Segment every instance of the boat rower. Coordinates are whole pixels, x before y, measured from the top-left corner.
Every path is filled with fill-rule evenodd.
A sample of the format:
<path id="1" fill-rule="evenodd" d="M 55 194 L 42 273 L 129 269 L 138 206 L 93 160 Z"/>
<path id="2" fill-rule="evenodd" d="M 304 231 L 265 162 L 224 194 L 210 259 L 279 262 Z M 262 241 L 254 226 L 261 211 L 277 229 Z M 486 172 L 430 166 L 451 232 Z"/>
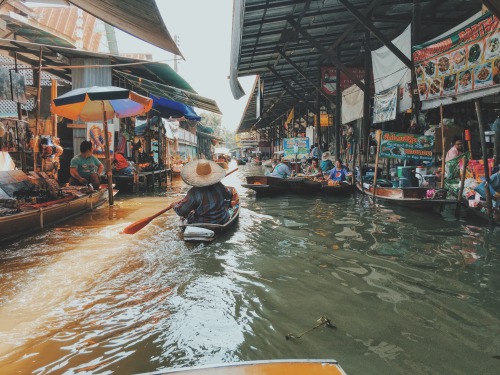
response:
<path id="1" fill-rule="evenodd" d="M 184 182 L 192 187 L 187 193 L 184 199 L 178 202 L 173 208 L 177 214 L 187 220 L 188 224 L 199 223 L 224 224 L 229 221 L 230 217 L 229 209 L 231 200 L 233 195 L 232 191 L 223 185 L 220 181 L 224 178 L 226 174 L 225 170 L 212 161 L 202 159 L 193 161 L 186 164 L 181 171 L 181 176 Z"/>

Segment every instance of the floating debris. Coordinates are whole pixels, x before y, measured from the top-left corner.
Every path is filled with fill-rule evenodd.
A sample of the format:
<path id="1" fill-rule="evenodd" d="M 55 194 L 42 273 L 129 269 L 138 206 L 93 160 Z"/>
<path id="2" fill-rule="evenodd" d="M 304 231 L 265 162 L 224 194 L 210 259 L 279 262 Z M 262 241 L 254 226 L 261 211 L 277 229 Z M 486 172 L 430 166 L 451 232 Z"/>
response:
<path id="1" fill-rule="evenodd" d="M 310 329 L 298 335 L 291 333 L 285 336 L 286 341 L 287 340 L 294 339 L 299 339 L 304 335 L 310 332 L 319 327 L 323 326 L 323 325 L 336 330 L 336 326 L 335 326 L 331 323 L 330 319 L 325 316 L 323 316 L 316 321 L 316 325 Z"/>

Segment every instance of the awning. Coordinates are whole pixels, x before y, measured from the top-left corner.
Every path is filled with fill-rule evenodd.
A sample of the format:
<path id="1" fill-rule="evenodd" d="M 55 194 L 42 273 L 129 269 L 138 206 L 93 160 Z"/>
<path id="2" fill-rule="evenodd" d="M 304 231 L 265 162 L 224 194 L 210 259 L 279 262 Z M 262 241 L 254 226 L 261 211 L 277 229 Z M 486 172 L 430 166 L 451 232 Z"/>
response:
<path id="1" fill-rule="evenodd" d="M 160 97 L 167 98 L 180 103 L 209 111 L 215 113 L 222 114 L 217 104 L 214 100 L 206 98 L 197 94 L 171 86 L 159 83 L 119 71 L 114 71 L 117 75 L 125 79 L 137 90 L 142 90 Z"/>
<path id="2" fill-rule="evenodd" d="M 166 98 L 158 97 L 154 95 L 150 94 L 149 97 L 153 99 L 153 112 L 155 112 L 162 117 L 167 118 L 174 117 L 184 117 L 189 120 L 196 121 L 200 121 L 201 117 L 197 115 L 193 108 L 189 106 Z"/>
<path id="3" fill-rule="evenodd" d="M 168 31 L 157 6 L 155 0 L 67 0 L 72 4 L 80 8 L 86 12 L 134 36 L 165 50 L 173 53 L 177 55 L 183 56 Z"/>

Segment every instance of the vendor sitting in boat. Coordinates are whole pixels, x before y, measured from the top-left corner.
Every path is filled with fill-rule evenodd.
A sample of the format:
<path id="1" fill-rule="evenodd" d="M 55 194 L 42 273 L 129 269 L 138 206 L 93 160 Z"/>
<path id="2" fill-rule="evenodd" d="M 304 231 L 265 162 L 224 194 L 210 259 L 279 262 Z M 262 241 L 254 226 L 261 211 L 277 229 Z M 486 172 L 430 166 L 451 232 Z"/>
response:
<path id="1" fill-rule="evenodd" d="M 348 172 L 344 166 L 342 165 L 342 161 L 339 159 L 335 162 L 335 166 L 330 172 L 328 179 L 333 181 L 336 182 L 340 182 L 345 181 L 347 176 Z"/>
<path id="2" fill-rule="evenodd" d="M 95 190 L 99 190 L 100 180 L 100 175 L 103 171 L 104 167 L 102 163 L 93 154 L 93 144 L 89 141 L 82 141 L 80 148 L 80 154 L 76 156 L 71 160 L 70 167 L 70 174 L 71 176 L 69 180 L 70 185 L 85 186 L 91 183 Z"/>
<path id="3" fill-rule="evenodd" d="M 308 176 L 319 177 L 323 178 L 323 173 L 322 169 L 318 164 L 318 159 L 314 158 L 313 158 L 310 166 L 308 166 L 308 167 L 305 174 Z"/>
<path id="4" fill-rule="evenodd" d="M 327 152 L 323 153 L 322 158 L 320 165 L 321 168 L 324 173 L 328 173 L 334 168 L 334 164 L 330 159 L 331 154 L 328 150 Z"/>
<path id="5" fill-rule="evenodd" d="M 224 224 L 229 221 L 230 215 L 228 211 L 233 193 L 220 182 L 226 175 L 225 170 L 212 161 L 202 159 L 190 162 L 183 167 L 181 173 L 181 177 L 186 184 L 193 186 L 187 193 L 185 198 L 178 202 L 173 208 L 177 214 L 187 220 L 188 224 L 200 223 Z"/>
<path id="6" fill-rule="evenodd" d="M 289 161 L 285 159 L 281 159 L 280 163 L 275 166 L 271 174 L 272 177 L 282 178 L 286 178 L 290 176 L 291 176 L 291 171 L 289 165 L 288 166 Z"/>

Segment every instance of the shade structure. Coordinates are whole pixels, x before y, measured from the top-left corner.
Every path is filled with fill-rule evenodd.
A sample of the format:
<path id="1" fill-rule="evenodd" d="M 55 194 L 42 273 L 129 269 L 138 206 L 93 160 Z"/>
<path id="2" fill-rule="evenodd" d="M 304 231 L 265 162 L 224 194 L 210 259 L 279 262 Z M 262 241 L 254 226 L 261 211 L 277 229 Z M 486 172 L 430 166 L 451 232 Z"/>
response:
<path id="1" fill-rule="evenodd" d="M 159 113 L 161 117 L 167 118 L 172 117 L 184 117 L 189 120 L 194 121 L 200 121 L 201 117 L 197 115 L 192 107 L 179 102 L 174 101 L 169 99 L 155 96 L 151 94 L 149 95 L 153 102 L 153 109 Z"/>
<path id="2" fill-rule="evenodd" d="M 51 104 L 51 109 L 52 113 L 72 120 L 91 121 L 102 121 L 103 125 L 105 142 L 106 172 L 108 181 L 109 205 L 113 204 L 112 176 L 110 155 L 108 133 L 107 119 L 116 117 L 120 118 L 134 116 L 148 112 L 152 106 L 152 99 L 140 95 L 130 90 L 112 86 L 103 87 L 99 86 L 75 89 L 53 100 Z"/>
<path id="3" fill-rule="evenodd" d="M 74 120 L 89 121 L 99 121 L 103 119 L 103 102 L 106 118 L 120 118 L 133 116 L 148 112 L 151 109 L 153 101 L 151 99 L 138 94 L 130 90 L 112 86 L 100 87 L 102 86 L 94 86 L 92 87 L 75 89 L 53 100 L 51 109 L 54 114 Z"/>

